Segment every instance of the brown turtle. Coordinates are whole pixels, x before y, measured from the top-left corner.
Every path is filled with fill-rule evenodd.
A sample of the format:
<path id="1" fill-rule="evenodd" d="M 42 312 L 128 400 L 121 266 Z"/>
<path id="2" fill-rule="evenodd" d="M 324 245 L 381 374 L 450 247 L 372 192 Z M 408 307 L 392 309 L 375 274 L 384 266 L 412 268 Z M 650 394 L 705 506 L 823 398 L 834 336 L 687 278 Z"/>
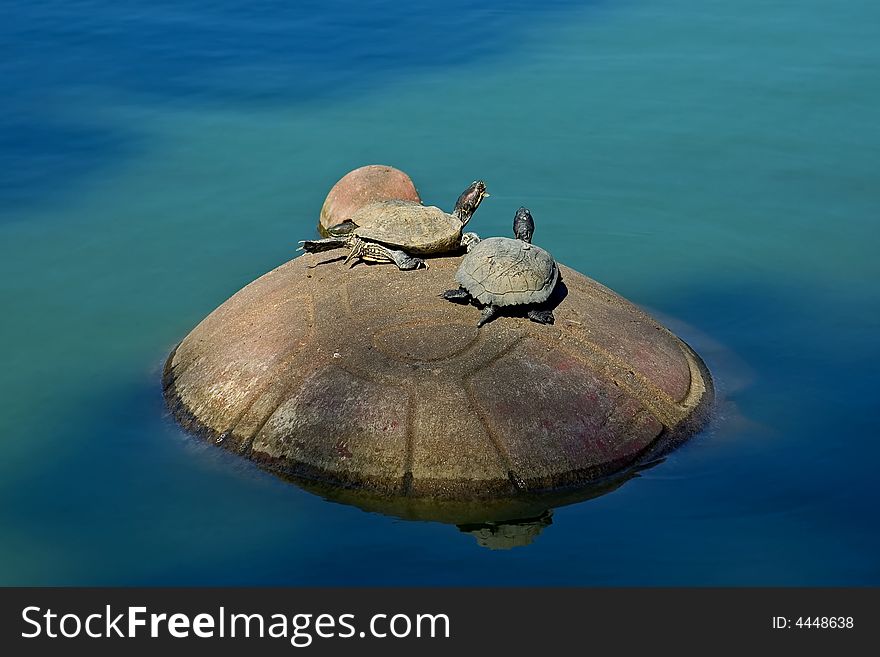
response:
<path id="1" fill-rule="evenodd" d="M 350 249 L 345 261 L 353 264 L 359 260 L 378 262 L 394 262 L 402 271 L 427 266 L 423 259 L 415 256 L 446 253 L 479 239 L 474 233 L 463 234 L 463 230 L 487 193 L 485 183 L 479 180 L 472 183 L 459 197 L 451 214 L 444 212 L 439 208 L 405 200 L 387 200 L 368 205 L 360 209 L 348 220 L 328 230 L 330 237 L 325 239 L 300 241 L 300 249 L 312 253 L 341 248 Z"/>

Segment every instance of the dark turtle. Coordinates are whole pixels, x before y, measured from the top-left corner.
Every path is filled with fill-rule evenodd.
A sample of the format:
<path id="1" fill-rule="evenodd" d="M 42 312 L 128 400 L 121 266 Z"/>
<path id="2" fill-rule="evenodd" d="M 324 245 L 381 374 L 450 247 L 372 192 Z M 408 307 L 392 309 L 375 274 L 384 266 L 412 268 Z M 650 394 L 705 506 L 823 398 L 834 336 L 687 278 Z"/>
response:
<path id="1" fill-rule="evenodd" d="M 300 249 L 312 253 L 340 248 L 349 248 L 349 253 L 345 262 L 361 260 L 376 262 L 394 262 L 401 270 L 428 267 L 424 260 L 414 256 L 439 254 L 455 250 L 462 245 L 479 239 L 474 233 L 461 233 L 484 197 L 488 195 L 483 181 L 474 181 L 459 197 L 451 215 L 434 206 L 424 206 L 414 201 L 400 200 L 387 200 L 368 205 L 360 209 L 348 220 L 328 230 L 330 237 L 325 239 L 300 241 Z"/>
<path id="2" fill-rule="evenodd" d="M 529 210 L 521 206 L 515 214 L 513 227 L 516 238 L 495 237 L 468 243 L 468 252 L 464 257 L 454 277 L 460 285 L 459 289 L 446 291 L 442 296 L 446 299 L 458 303 L 474 302 L 483 309 L 478 327 L 483 325 L 498 313 L 501 307 L 516 305 L 532 305 L 544 303 L 550 296 L 559 278 L 559 270 L 553 257 L 545 250 L 530 243 L 534 230 L 534 222 Z M 553 324 L 554 318 L 551 309 L 527 308 L 527 316 L 530 320 L 544 324 Z"/>

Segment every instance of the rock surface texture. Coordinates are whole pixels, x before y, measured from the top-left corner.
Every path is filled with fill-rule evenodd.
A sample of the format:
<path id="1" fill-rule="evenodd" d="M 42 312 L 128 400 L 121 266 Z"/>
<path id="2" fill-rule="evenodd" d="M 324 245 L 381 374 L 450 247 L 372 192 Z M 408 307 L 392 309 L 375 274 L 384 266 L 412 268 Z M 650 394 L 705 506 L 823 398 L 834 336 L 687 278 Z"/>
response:
<path id="1" fill-rule="evenodd" d="M 422 202 L 410 177 L 404 172 L 392 167 L 383 165 L 368 165 L 349 172 L 332 187 L 320 211 L 319 228 L 323 233 L 329 228 L 351 218 L 357 210 L 369 204 L 381 201 L 398 199 Z"/>
<path id="2" fill-rule="evenodd" d="M 461 257 L 431 258 L 429 270 L 402 272 L 389 265 L 345 267 L 331 254 L 306 254 L 279 267 L 243 288 L 208 316 L 178 346 L 165 363 L 164 390 L 170 409 L 186 428 L 281 475 L 390 496 L 455 500 L 502 498 L 585 485 L 663 452 L 698 430 L 705 419 L 713 397 L 711 379 L 698 355 L 639 308 L 592 280 L 562 265 L 555 325 L 539 325 L 521 317 L 501 316 L 477 330 L 478 309 L 447 302 L 437 296 L 450 287 Z"/>

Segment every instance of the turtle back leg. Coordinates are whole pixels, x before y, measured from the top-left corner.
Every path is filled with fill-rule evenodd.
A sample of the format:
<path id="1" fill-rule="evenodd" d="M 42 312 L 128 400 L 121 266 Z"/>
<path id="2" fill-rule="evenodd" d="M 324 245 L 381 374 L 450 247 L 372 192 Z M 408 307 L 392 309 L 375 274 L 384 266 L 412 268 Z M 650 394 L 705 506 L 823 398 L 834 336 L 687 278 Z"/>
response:
<path id="1" fill-rule="evenodd" d="M 534 308 L 527 311 L 527 316 L 529 320 L 542 324 L 554 324 L 554 317 L 552 311 L 548 310 L 539 310 Z"/>
<path id="2" fill-rule="evenodd" d="M 347 264 L 351 263 L 349 267 L 353 267 L 358 262 L 363 259 L 365 254 L 367 243 L 359 238 L 355 238 L 350 241 L 350 251 L 342 264 Z"/>
<path id="3" fill-rule="evenodd" d="M 464 287 L 460 287 L 455 290 L 448 290 L 442 293 L 440 296 L 445 299 L 457 303 L 466 304 L 471 301 L 471 297 L 468 291 Z"/>
<path id="4" fill-rule="evenodd" d="M 393 249 L 378 243 L 363 240 L 359 238 L 355 238 L 352 249 L 346 261 L 347 262 L 353 258 L 370 262 L 391 262 L 397 265 L 400 270 L 408 270 L 417 269 L 421 267 L 428 268 L 427 264 L 423 259 L 412 256 L 401 250 Z"/>
<path id="5" fill-rule="evenodd" d="M 478 321 L 477 326 L 478 328 L 482 326 L 493 318 L 498 314 L 499 310 L 498 306 L 487 305 L 482 308 L 480 320 Z"/>
<path id="6" fill-rule="evenodd" d="M 340 248 L 344 248 L 349 245 L 349 239 L 342 237 L 330 237 L 330 238 L 314 240 L 305 240 L 301 241 L 298 250 L 303 250 L 310 253 L 316 253 Z"/>

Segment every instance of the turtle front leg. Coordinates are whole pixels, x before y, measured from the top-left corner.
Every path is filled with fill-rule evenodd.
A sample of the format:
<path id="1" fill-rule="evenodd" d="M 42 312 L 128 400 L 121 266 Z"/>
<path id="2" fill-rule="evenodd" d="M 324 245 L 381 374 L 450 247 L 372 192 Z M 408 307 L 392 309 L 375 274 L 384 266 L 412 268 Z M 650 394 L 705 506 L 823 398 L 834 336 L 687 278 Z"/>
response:
<path id="1" fill-rule="evenodd" d="M 468 252 L 477 244 L 482 240 L 476 233 L 472 232 L 467 232 L 462 235 L 461 242 L 461 246 Z"/>
<path id="2" fill-rule="evenodd" d="M 542 324 L 554 324 L 554 317 L 552 311 L 546 310 L 530 309 L 527 313 L 527 317 L 532 321 Z"/>
<path id="3" fill-rule="evenodd" d="M 496 316 L 499 311 L 497 306 L 488 305 L 483 307 L 481 313 L 481 317 L 477 324 L 478 328 L 482 326 Z"/>
<path id="4" fill-rule="evenodd" d="M 460 287 L 456 290 L 448 290 L 441 294 L 440 296 L 445 299 L 456 303 L 465 304 L 469 303 L 471 299 L 470 295 L 466 289 Z"/>
<path id="5" fill-rule="evenodd" d="M 401 250 L 397 250 L 387 249 L 395 263 L 402 270 L 407 270 L 423 268 L 427 269 L 428 265 L 426 261 L 422 259 L 408 254 Z"/>

